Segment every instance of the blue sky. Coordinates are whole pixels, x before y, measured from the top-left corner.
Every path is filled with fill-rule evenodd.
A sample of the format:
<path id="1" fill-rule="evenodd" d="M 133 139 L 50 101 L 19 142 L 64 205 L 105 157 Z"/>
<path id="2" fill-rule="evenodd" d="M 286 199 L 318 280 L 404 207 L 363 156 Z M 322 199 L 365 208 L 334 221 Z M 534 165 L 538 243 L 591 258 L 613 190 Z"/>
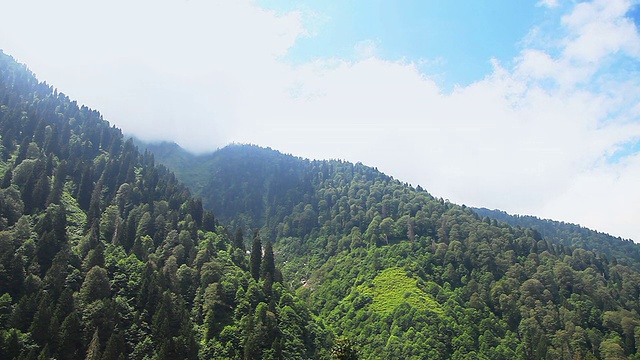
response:
<path id="1" fill-rule="evenodd" d="M 100 111 L 106 120 L 144 140 L 171 140 L 194 152 L 212 151 L 232 142 L 259 144 L 307 158 L 360 161 L 453 202 L 566 221 L 640 242 L 640 67 L 639 0 L 442 1 L 198 0 L 5 0 L 2 11 L 12 15 L 0 21 L 0 47 L 32 70 L 38 77 L 83 104 Z"/>
<path id="2" fill-rule="evenodd" d="M 490 59 L 494 58 L 508 64 L 519 53 L 528 34 L 534 27 L 555 26 L 563 10 L 562 5 L 551 9 L 544 6 L 536 6 L 537 1 L 507 1 L 503 0 L 481 1 L 439 1 L 435 0 L 398 2 L 378 0 L 370 1 L 301 1 L 261 0 L 258 4 L 281 13 L 297 10 L 307 12 L 303 19 L 311 31 L 310 35 L 299 38 L 287 54 L 286 59 L 295 63 L 302 63 L 318 58 L 336 57 L 356 60 L 360 54 L 353 47 L 357 44 L 374 45 L 376 56 L 391 60 L 404 59 L 418 63 L 422 72 L 437 79 L 442 86 L 449 89 L 456 85 L 467 85 L 482 78 L 491 72 L 492 67 Z"/>

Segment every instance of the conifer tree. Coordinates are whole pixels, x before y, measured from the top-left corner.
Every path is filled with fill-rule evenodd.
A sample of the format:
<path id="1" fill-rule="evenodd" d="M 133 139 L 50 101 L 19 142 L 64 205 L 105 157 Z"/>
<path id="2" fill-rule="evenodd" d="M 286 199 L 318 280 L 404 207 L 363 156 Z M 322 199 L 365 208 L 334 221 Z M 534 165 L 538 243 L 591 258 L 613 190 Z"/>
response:
<path id="1" fill-rule="evenodd" d="M 13 175 L 13 168 L 10 166 L 8 166 L 4 173 L 2 184 L 0 187 L 0 188 L 4 189 L 8 188 L 11 184 L 11 182 Z"/>
<path id="2" fill-rule="evenodd" d="M 58 348 L 59 359 L 68 360 L 78 359 L 83 354 L 82 347 L 82 324 L 77 312 L 74 309 L 64 320 L 60 328 L 60 344 Z"/>
<path id="3" fill-rule="evenodd" d="M 236 230 L 233 243 L 234 247 L 240 249 L 244 251 L 245 249 L 243 234 L 243 231 L 242 227 L 238 227 Z"/>
<path id="4" fill-rule="evenodd" d="M 262 255 L 262 248 L 260 236 L 257 228 L 254 232 L 253 242 L 251 250 L 250 259 L 250 271 L 253 278 L 258 281 L 260 276 Z"/>
<path id="5" fill-rule="evenodd" d="M 33 206 L 34 210 L 39 209 L 45 208 L 47 200 L 49 196 L 49 187 L 50 189 L 49 179 L 43 170 L 39 175 L 37 180 L 33 188 L 33 192 L 31 195 L 31 206 Z"/>
<path id="6" fill-rule="evenodd" d="M 78 189 L 76 194 L 77 200 L 80 206 L 84 210 L 88 210 L 90 204 L 94 186 L 93 181 L 93 169 L 89 166 L 85 166 L 83 170 L 82 175 Z"/>
<path id="7" fill-rule="evenodd" d="M 212 212 L 210 211 L 205 211 L 203 217 L 203 229 L 206 231 L 215 231 L 216 223 L 215 224 L 215 219 Z"/>
<path id="8" fill-rule="evenodd" d="M 99 219 L 101 212 L 101 204 L 103 185 L 103 177 L 101 177 L 98 182 L 95 186 L 92 192 L 89 204 L 87 215 L 87 229 L 91 226 L 94 220 Z"/>
<path id="9" fill-rule="evenodd" d="M 275 269 L 275 262 L 272 244 L 270 240 L 265 245 L 264 253 L 261 266 L 261 277 L 264 279 L 268 279 L 271 281 L 273 281 Z"/>
<path id="10" fill-rule="evenodd" d="M 60 203 L 64 188 L 64 184 L 66 176 L 67 166 L 66 162 L 62 161 L 58 166 L 55 173 L 54 181 L 52 189 L 49 194 L 46 205 L 54 204 L 58 204 Z"/>
<path id="11" fill-rule="evenodd" d="M 100 341 L 98 333 L 98 329 L 97 328 L 94 332 L 91 342 L 89 344 L 86 355 L 85 360 L 100 360 Z"/>
<path id="12" fill-rule="evenodd" d="M 28 146 L 30 142 L 30 140 L 28 137 L 24 137 L 19 147 L 19 150 L 16 158 L 14 163 L 14 167 L 18 165 L 25 159 L 26 159 L 27 155 Z"/>
<path id="13" fill-rule="evenodd" d="M 106 344 L 105 349 L 102 355 L 101 360 L 117 360 L 122 353 L 125 348 L 125 342 L 121 331 L 117 330 L 111 334 L 109 339 Z"/>
<path id="14" fill-rule="evenodd" d="M 105 298 L 109 296 L 110 290 L 109 278 L 106 270 L 98 266 L 94 266 L 91 270 L 88 271 L 80 291 L 80 297 L 85 303 L 90 304 L 91 302 Z"/>

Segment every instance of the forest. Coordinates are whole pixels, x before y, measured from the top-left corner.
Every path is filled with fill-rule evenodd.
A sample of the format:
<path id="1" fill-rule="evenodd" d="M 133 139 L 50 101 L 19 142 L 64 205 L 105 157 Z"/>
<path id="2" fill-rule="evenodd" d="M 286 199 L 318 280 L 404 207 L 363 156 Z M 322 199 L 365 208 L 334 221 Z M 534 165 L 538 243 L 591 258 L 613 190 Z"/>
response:
<path id="1" fill-rule="evenodd" d="M 197 157 L 207 175 L 183 177 L 187 183 L 200 178 L 203 200 L 223 221 L 236 226 L 256 226 L 275 240 L 276 258 L 287 282 L 320 318 L 330 319 L 326 326 L 339 338 L 351 339 L 359 345 L 363 358 L 446 358 L 634 358 L 637 352 L 636 341 L 637 313 L 638 297 L 637 244 L 576 226 L 550 222 L 552 230 L 518 224 L 508 225 L 503 218 L 482 216 L 475 210 L 434 197 L 420 187 L 414 188 L 366 166 L 338 161 L 309 161 L 255 146 L 234 145 L 219 150 L 208 158 Z M 181 150 L 166 144 L 148 146 L 171 168 L 173 158 L 186 156 Z"/>
<path id="2" fill-rule="evenodd" d="M 0 52 L 0 359 L 568 359 L 640 359 L 640 271 L 637 243 L 550 221 L 542 227 L 533 223 L 516 223 L 432 196 L 420 186 L 415 188 L 367 166 L 336 160 L 311 161 L 252 145 L 231 145 L 208 155 L 193 156 L 170 144 L 148 144 L 128 139 L 96 111 L 79 104 L 42 81 L 8 55 Z"/>
<path id="3" fill-rule="evenodd" d="M 0 170 L 3 175 L 0 196 L 0 359 L 97 359 L 326 358 L 332 344 L 331 334 L 312 318 L 305 304 L 283 284 L 267 240 L 263 255 L 260 235 L 249 231 L 246 236 L 254 242 L 250 255 L 245 253 L 243 233 L 237 231 L 234 238 L 165 167 L 156 166 L 151 152 L 140 153 L 131 140 L 125 141 L 121 132 L 104 120 L 98 112 L 79 105 L 45 83 L 39 83 L 31 72 L 7 55 L 0 53 L 0 124 L 2 139 Z"/>

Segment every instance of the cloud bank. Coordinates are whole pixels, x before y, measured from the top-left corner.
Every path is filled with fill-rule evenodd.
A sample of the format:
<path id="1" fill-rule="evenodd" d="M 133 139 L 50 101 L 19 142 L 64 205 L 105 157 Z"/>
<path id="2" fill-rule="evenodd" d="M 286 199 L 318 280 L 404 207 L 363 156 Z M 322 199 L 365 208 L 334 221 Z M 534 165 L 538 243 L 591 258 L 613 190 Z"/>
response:
<path id="1" fill-rule="evenodd" d="M 100 110 L 108 121 L 143 139 L 170 139 L 197 153 L 235 142 L 255 143 L 310 158 L 337 158 L 362 162 L 454 202 L 564 220 L 640 241 L 640 154 L 631 152 L 620 156 L 620 150 L 640 141 L 640 77 L 637 72 L 640 55 L 640 39 L 636 25 L 625 16 L 634 3 L 622 0 L 583 2 L 572 7 L 551 34 L 533 28 L 520 53 L 508 66 L 493 60 L 493 71 L 472 84 L 445 93 L 433 79 L 419 71 L 419 64 L 400 59 L 384 59 L 377 56 L 375 38 L 354 44 L 355 60 L 324 58 L 292 66 L 283 58 L 301 37 L 314 35 L 304 26 L 309 14 L 295 11 L 279 14 L 246 1 L 165 0 L 149 2 L 10 1 L 12 13 L 21 14 L 36 5 L 44 10 L 31 15 L 30 21 L 42 27 L 17 33 L 11 30 L 26 20 L 17 16 L 0 25 L 0 39 L 6 51 L 30 66 L 37 75 L 83 103 Z M 558 1 L 539 1 L 539 6 L 557 8 Z"/>

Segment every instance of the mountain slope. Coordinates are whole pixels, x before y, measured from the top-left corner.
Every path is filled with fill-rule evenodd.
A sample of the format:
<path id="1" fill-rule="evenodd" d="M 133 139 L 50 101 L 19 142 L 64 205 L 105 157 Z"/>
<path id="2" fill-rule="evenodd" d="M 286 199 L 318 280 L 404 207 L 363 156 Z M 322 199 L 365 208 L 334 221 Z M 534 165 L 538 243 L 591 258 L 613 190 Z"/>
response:
<path id="1" fill-rule="evenodd" d="M 164 166 L 156 167 L 152 153 L 139 153 L 132 141 L 124 141 L 121 132 L 104 120 L 98 112 L 78 104 L 44 83 L 39 83 L 31 72 L 0 51 L 0 217 L 0 359 L 93 359 L 302 358 L 327 357 L 332 339 L 310 316 L 305 304 L 283 286 L 268 243 L 263 254 L 258 235 L 254 240 L 258 245 L 252 249 L 257 258 L 251 264 L 242 246 L 233 246 L 226 230 L 214 218 Z M 270 266 L 260 266 L 257 273 L 252 270 L 264 260 Z"/>
<path id="2" fill-rule="evenodd" d="M 596 251 L 555 243 L 534 230 L 480 218 L 473 210 L 433 197 L 420 188 L 415 189 L 364 165 L 335 161 L 308 161 L 251 146 L 231 146 L 211 155 L 226 170 L 218 174 L 218 166 L 207 171 L 212 183 L 203 194 L 214 204 L 231 202 L 237 217 L 261 227 L 263 236 L 275 240 L 275 251 L 286 281 L 295 288 L 321 322 L 338 337 L 353 340 L 365 358 L 495 359 L 596 358 L 622 358 L 638 352 L 640 275 L 632 258 L 628 264 L 611 261 L 595 246 Z M 611 245 L 625 247 L 627 242 L 620 241 Z"/>
<path id="3" fill-rule="evenodd" d="M 201 197 L 205 208 L 214 210 L 219 217 L 233 226 L 260 228 L 275 237 L 277 233 L 275 226 L 284 220 L 285 215 L 291 214 L 295 205 L 307 202 L 321 191 L 326 191 L 313 182 L 312 176 L 321 171 L 325 177 L 333 177 L 326 171 L 342 161 L 310 161 L 281 153 L 273 150 L 250 145 L 231 145 L 210 154 L 194 156 L 173 143 L 147 144 L 139 141 L 141 147 L 152 151 L 158 161 L 172 169 L 196 195 Z M 510 225 L 531 228 L 539 232 L 545 240 L 565 246 L 581 248 L 611 257 L 628 265 L 640 263 L 640 246 L 632 241 L 591 230 L 577 225 L 551 220 L 542 220 L 532 216 L 513 216 L 501 211 L 474 207 L 473 211 L 483 218 L 487 216 Z M 373 170 L 370 175 L 374 177 L 392 178 Z"/>
<path id="4" fill-rule="evenodd" d="M 165 167 L 156 167 L 152 153 L 141 153 L 95 111 L 79 105 L 36 79 L 28 70 L 0 52 L 0 171 L 0 358 L 120 359 L 231 358 L 257 359 L 344 358 L 358 352 L 361 358 L 458 359 L 637 358 L 640 342 L 640 274 L 632 257 L 623 262 L 602 254 L 598 244 L 583 240 L 596 251 L 555 242 L 534 230 L 480 218 L 472 209 L 452 204 L 363 165 L 337 161 L 308 161 L 254 146 L 231 146 L 210 155 L 193 158 L 173 146 L 162 157 L 179 159 L 192 174 L 205 200 L 194 199 Z M 613 240 L 607 246 L 623 252 L 628 242 Z M 228 231 L 202 206 L 212 206 L 220 222 L 232 224 Z M 258 227 L 247 255 L 249 227 Z"/>
<path id="5" fill-rule="evenodd" d="M 540 233 L 542 237 L 549 241 L 567 246 L 582 248 L 595 251 L 605 255 L 613 261 L 619 262 L 632 266 L 638 266 L 640 263 L 640 245 L 631 240 L 624 240 L 619 237 L 615 237 L 608 234 L 595 231 L 573 224 L 546 219 L 542 219 L 532 216 L 509 215 L 505 212 L 497 210 L 491 210 L 484 208 L 475 208 L 473 209 L 480 217 L 488 217 L 508 224 L 512 226 L 528 227 L 533 229 Z"/>
<path id="6" fill-rule="evenodd" d="M 192 155 L 173 143 L 145 143 L 136 139 L 141 148 L 145 148 L 154 153 L 159 162 L 171 168 L 197 196 L 201 196 L 204 208 L 214 210 L 219 219 L 233 226 L 241 226 L 246 229 L 261 228 L 268 222 L 274 223 L 274 217 L 279 221 L 293 211 L 293 206 L 299 203 L 313 192 L 309 178 L 312 170 L 311 163 L 302 159 L 280 153 L 274 150 L 247 145 L 231 145 L 209 154 L 199 155 Z"/>

